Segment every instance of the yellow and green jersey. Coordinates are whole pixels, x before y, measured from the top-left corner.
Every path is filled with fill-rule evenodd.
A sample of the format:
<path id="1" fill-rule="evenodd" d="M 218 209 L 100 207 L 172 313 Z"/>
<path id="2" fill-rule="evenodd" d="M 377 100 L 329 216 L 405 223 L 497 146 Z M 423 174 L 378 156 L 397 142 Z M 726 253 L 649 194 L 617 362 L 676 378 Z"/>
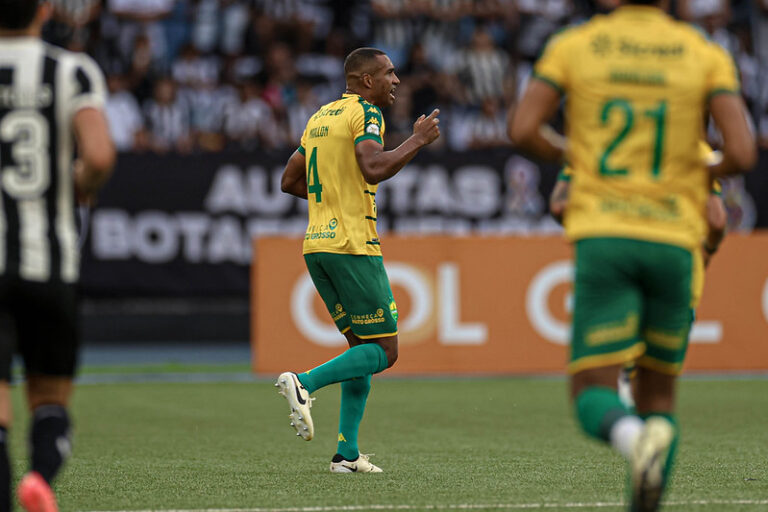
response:
<path id="1" fill-rule="evenodd" d="M 308 121 L 298 149 L 305 156 L 309 210 L 309 220 L 303 246 L 303 254 L 319 252 L 379 256 L 381 252 L 376 226 L 376 210 L 375 197 L 377 186 L 366 183 L 355 156 L 355 145 L 364 140 L 371 139 L 383 144 L 385 127 L 380 109 L 356 94 L 344 94 L 342 98 L 321 107 Z"/>
<path id="2" fill-rule="evenodd" d="M 553 38 L 535 67 L 535 76 L 549 83 L 566 96 L 566 130 L 569 165 L 574 169 L 565 221 L 566 235 L 573 240 L 594 237 L 623 237 L 666 243 L 692 249 L 698 246 L 706 233 L 705 210 L 710 183 L 708 173 L 699 146 L 704 134 L 704 117 L 709 99 L 717 93 L 739 94 L 740 86 L 733 62 L 727 52 L 690 26 L 676 21 L 657 8 L 645 6 L 623 6 L 607 16 L 597 16 L 587 23 L 562 32 Z"/>
<path id="3" fill-rule="evenodd" d="M 700 141 L 698 149 L 699 153 L 699 158 L 701 158 L 705 165 L 711 165 L 717 163 L 722 157 L 719 151 L 714 151 L 707 142 Z M 557 176 L 556 180 L 570 182 L 573 174 L 573 170 L 570 166 L 566 165 L 560 171 Z M 722 194 L 722 185 L 718 178 L 711 181 L 710 194 L 721 196 Z"/>

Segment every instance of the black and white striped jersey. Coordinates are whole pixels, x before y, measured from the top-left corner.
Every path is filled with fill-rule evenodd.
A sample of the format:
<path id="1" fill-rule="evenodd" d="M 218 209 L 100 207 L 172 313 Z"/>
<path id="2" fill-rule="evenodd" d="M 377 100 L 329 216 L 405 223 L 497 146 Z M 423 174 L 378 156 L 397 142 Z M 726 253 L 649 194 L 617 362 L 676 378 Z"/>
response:
<path id="1" fill-rule="evenodd" d="M 0 274 L 20 276 L 23 280 L 76 282 L 79 274 L 79 257 L 75 219 L 74 190 L 72 175 L 75 142 L 72 124 L 74 114 L 82 108 L 90 107 L 103 109 L 105 94 L 104 78 L 97 65 L 88 56 L 59 49 L 32 37 L 0 38 Z"/>

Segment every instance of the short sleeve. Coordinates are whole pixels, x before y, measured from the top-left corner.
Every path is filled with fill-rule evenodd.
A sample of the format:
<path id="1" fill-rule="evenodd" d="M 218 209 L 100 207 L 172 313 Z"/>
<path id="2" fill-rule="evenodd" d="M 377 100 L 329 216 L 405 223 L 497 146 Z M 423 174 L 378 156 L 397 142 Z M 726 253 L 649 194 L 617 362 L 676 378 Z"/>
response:
<path id="1" fill-rule="evenodd" d="M 70 79 L 73 84 L 73 94 L 69 103 L 69 112 L 71 117 L 80 110 L 86 108 L 94 108 L 103 111 L 106 100 L 106 89 L 104 76 L 97 64 L 88 56 L 84 54 L 75 54 L 75 60 Z"/>
<path id="2" fill-rule="evenodd" d="M 306 147 L 307 131 L 306 126 L 303 133 L 303 134 L 301 138 L 300 145 L 297 149 L 297 150 L 300 154 L 305 155 L 306 151 Z"/>
<path id="3" fill-rule="evenodd" d="M 363 100 L 358 103 L 361 108 L 356 108 L 350 118 L 352 132 L 355 145 L 364 140 L 373 140 L 383 145 L 384 121 L 380 109 L 376 106 Z"/>
<path id="4" fill-rule="evenodd" d="M 570 167 L 566 166 L 564 166 L 560 171 L 557 176 L 557 181 L 561 181 L 570 182 L 572 177 L 573 171 Z"/>
<path id="5" fill-rule="evenodd" d="M 541 56 L 534 66 L 533 77 L 543 81 L 555 88 L 561 94 L 565 94 L 565 91 L 569 84 L 568 81 L 568 39 L 564 33 L 559 33 L 552 36 L 545 48 Z"/>
<path id="6" fill-rule="evenodd" d="M 719 179 L 715 178 L 717 179 L 713 179 L 711 188 L 710 193 L 713 195 L 722 196 L 722 185 Z"/>
<path id="7" fill-rule="evenodd" d="M 709 42 L 709 68 L 706 81 L 707 93 L 707 99 L 721 93 L 740 94 L 741 87 L 737 68 L 732 58 L 728 52 L 718 44 L 713 42 Z"/>

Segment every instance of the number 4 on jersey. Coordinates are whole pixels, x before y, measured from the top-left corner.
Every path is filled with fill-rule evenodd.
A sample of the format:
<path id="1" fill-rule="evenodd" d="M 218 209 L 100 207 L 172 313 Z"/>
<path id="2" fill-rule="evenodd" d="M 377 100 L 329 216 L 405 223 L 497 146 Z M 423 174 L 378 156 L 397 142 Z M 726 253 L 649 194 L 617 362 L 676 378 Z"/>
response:
<path id="1" fill-rule="evenodd" d="M 316 203 L 322 202 L 322 185 L 319 180 L 317 162 L 317 147 L 313 147 L 308 164 L 308 174 L 307 178 L 308 190 L 307 188 L 308 194 L 314 194 Z"/>

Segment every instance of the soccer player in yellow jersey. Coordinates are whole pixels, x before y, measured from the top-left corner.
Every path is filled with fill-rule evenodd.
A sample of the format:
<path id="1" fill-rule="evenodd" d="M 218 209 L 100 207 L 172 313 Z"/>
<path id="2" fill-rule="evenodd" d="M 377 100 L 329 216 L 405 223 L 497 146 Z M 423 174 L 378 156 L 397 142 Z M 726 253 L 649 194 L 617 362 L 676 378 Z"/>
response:
<path id="1" fill-rule="evenodd" d="M 384 122 L 380 108 L 393 104 L 398 80 L 391 60 L 384 52 L 373 48 L 360 48 L 348 54 L 344 65 L 347 89 L 341 98 L 320 108 L 309 120 L 298 149 L 289 159 L 282 178 L 283 191 L 309 200 L 309 221 L 304 240 L 304 257 L 311 277 L 337 327 L 346 338 L 350 348 L 339 356 L 305 373 L 285 372 L 279 376 L 276 385 L 289 402 L 291 424 L 303 439 L 311 440 L 315 432 L 310 414 L 311 392 L 331 384 L 341 382 L 342 393 L 337 452 L 331 461 L 330 472 L 381 472 L 380 468 L 370 463 L 367 456 L 359 453 L 357 437 L 371 383 L 371 375 L 394 365 L 398 355 L 397 309 L 383 264 L 380 243 L 376 228 L 376 208 L 375 199 L 378 183 L 392 177 L 425 146 L 439 137 L 439 111 L 435 110 L 428 116 L 422 115 L 415 122 L 412 136 L 395 149 L 383 151 Z"/>
<path id="2" fill-rule="evenodd" d="M 694 29 L 665 15 L 660 2 L 628 1 L 612 13 L 560 33 L 552 39 L 534 68 L 534 76 L 508 127 L 510 136 L 521 148 L 540 158 L 568 163 L 573 171 L 564 223 L 566 235 L 575 245 L 574 307 L 569 370 L 576 416 L 586 434 L 610 444 L 630 461 L 631 511 L 657 511 L 677 447 L 677 426 L 674 414 L 675 382 L 686 352 L 693 297 L 695 256 L 706 233 L 705 211 L 711 177 L 750 170 L 756 159 L 755 141 L 747 125 L 736 69 L 726 52 Z M 704 133 L 703 118 L 708 109 L 724 138 L 722 161 L 707 167 L 696 149 Z M 617 377 L 623 366 L 637 359 L 636 416 L 621 403 L 617 393 Z M 541 128 L 565 99 L 566 139 L 555 138 Z"/>
<path id="3" fill-rule="evenodd" d="M 720 183 L 716 178 L 712 184 L 706 207 L 707 234 L 701 245 L 701 251 L 694 252 L 695 264 L 695 271 L 699 272 L 694 279 L 695 287 L 693 291 L 692 310 L 693 316 L 703 293 L 704 283 L 703 271 L 717 251 L 724 237 L 727 223 L 727 215 L 722 196 L 722 188 Z M 566 166 L 558 174 L 556 184 L 551 193 L 549 203 L 551 214 L 561 223 L 567 206 L 572 170 Z M 619 376 L 618 385 L 618 393 L 622 402 L 630 408 L 634 408 L 634 399 L 632 395 L 632 381 L 637 372 L 635 362 L 626 363 Z M 721 156 L 720 151 L 713 151 L 709 144 L 702 141 L 699 145 L 699 151 L 702 158 L 707 165 L 717 164 Z"/>

